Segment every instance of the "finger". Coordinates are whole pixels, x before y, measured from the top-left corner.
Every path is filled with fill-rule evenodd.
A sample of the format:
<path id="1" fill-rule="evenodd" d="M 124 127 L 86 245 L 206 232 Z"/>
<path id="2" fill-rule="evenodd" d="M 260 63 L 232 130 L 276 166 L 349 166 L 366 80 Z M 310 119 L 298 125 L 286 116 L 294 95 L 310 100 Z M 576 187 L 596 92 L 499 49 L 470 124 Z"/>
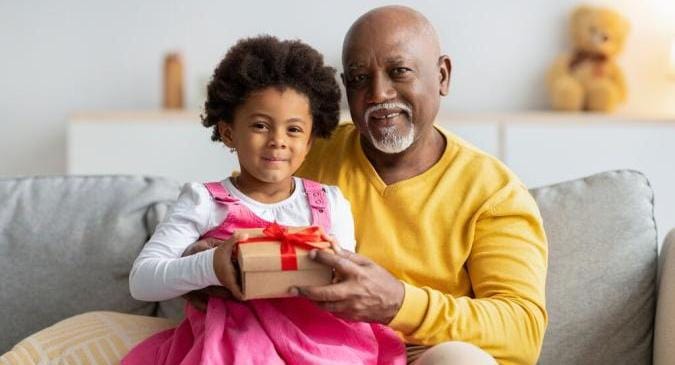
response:
<path id="1" fill-rule="evenodd" d="M 186 248 L 182 254 L 183 257 L 193 255 L 197 253 L 198 252 L 203 251 L 207 249 L 206 245 L 208 245 L 204 242 L 202 241 L 198 241 L 193 243 Z"/>
<path id="2" fill-rule="evenodd" d="M 239 300 L 243 300 L 243 294 L 236 280 L 236 270 L 233 265 L 229 265 L 227 270 L 228 272 L 228 285 L 225 286 L 229 291 L 235 298 Z"/>
<path id="3" fill-rule="evenodd" d="M 338 253 L 343 250 L 342 249 L 338 243 L 335 237 L 327 235 L 322 233 L 322 239 L 330 243 L 331 248 L 334 252 Z"/>
<path id="4" fill-rule="evenodd" d="M 334 284 L 341 282 L 343 278 L 342 278 L 340 274 L 334 271 L 333 272 L 333 276 L 331 280 L 331 283 Z"/>
<path id="5" fill-rule="evenodd" d="M 327 302 L 316 302 L 317 306 L 318 306 L 324 310 L 336 314 L 344 314 L 349 313 L 349 301 L 329 301 Z"/>
<path id="6" fill-rule="evenodd" d="M 340 255 L 348 258 L 352 261 L 359 265 L 367 265 L 372 264 L 372 260 L 366 257 L 350 251 L 346 250 L 340 250 L 342 251 L 338 254 Z"/>
<path id="7" fill-rule="evenodd" d="M 217 247 L 225 242 L 226 241 L 215 238 L 207 238 L 204 240 L 209 248 Z"/>
<path id="8" fill-rule="evenodd" d="M 232 286 L 232 289 L 230 290 L 232 294 L 233 295 L 231 296 L 240 301 L 244 301 L 244 297 L 243 293 L 236 283 L 235 282 Z"/>
<path id="9" fill-rule="evenodd" d="M 330 241 L 335 241 L 335 239 L 332 235 L 326 234 L 322 229 L 320 232 L 321 239 L 325 241 L 332 242 Z"/>
<path id="10" fill-rule="evenodd" d="M 359 265 L 354 262 L 348 255 L 345 255 L 346 250 L 343 250 L 339 253 L 333 253 L 321 250 L 312 250 L 309 255 L 309 257 L 318 262 L 334 268 L 336 272 L 344 275 L 342 276 L 349 276 L 349 274 L 356 274 L 359 269 Z"/>
<path id="11" fill-rule="evenodd" d="M 213 264 L 214 271 L 218 280 L 235 298 L 240 299 L 243 297 L 240 289 L 237 283 L 237 269 L 231 258 L 232 247 L 230 247 L 226 244 L 215 249 Z"/>
<path id="12" fill-rule="evenodd" d="M 202 312 L 205 312 L 206 310 L 206 306 L 207 306 L 206 302 L 201 300 L 195 299 L 194 299 L 190 301 L 190 303 L 193 307 Z"/>
<path id="13" fill-rule="evenodd" d="M 331 242 L 331 248 L 335 253 L 340 254 L 342 250 L 342 249 L 339 244 L 336 243 L 338 242 Z"/>
<path id="14" fill-rule="evenodd" d="M 182 256 L 188 256 L 216 247 L 224 242 L 224 241 L 214 238 L 208 238 L 201 240 L 197 241 L 188 246 L 183 253 Z"/>
<path id="15" fill-rule="evenodd" d="M 244 241 L 244 240 L 248 239 L 249 235 L 249 234 L 244 232 L 238 231 L 237 231 L 233 233 L 233 234 L 230 238 L 231 241 L 234 242 Z"/>
<path id="16" fill-rule="evenodd" d="M 200 311 L 204 312 L 205 310 L 206 312 L 206 306 L 208 298 L 207 296 L 197 291 L 193 291 L 195 292 L 190 292 L 184 295 L 183 294 L 183 298 L 187 300 L 190 304 Z"/>
<path id="17" fill-rule="evenodd" d="M 349 294 L 353 292 L 350 288 L 350 284 L 346 282 L 342 282 L 337 284 L 332 284 L 321 286 L 316 286 L 296 287 L 297 294 L 313 301 L 318 302 L 333 302 L 342 301 L 348 298 Z"/>
<path id="18" fill-rule="evenodd" d="M 232 298 L 233 296 L 231 292 L 226 288 L 222 286 L 209 286 L 203 290 L 207 295 L 216 297 L 227 298 Z"/>

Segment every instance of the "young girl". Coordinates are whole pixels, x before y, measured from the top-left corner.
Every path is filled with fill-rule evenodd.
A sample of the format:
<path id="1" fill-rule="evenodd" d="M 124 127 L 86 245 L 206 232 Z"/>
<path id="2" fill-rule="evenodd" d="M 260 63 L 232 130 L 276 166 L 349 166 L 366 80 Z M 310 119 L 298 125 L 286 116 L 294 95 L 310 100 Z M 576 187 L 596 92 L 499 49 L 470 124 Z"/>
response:
<path id="1" fill-rule="evenodd" d="M 213 128 L 212 140 L 224 142 L 238 157 L 241 171 L 239 175 L 219 182 L 203 184 L 192 183 L 185 186 L 171 212 L 159 226 L 134 263 L 130 277 L 131 295 L 138 300 L 158 301 L 172 298 L 213 285 L 223 285 L 235 298 L 242 298 L 231 259 L 233 245 L 247 237 L 232 233 L 239 228 L 265 227 L 274 222 L 284 226 L 321 226 L 344 249 L 355 250 L 354 231 L 350 206 L 336 186 L 326 186 L 291 176 L 302 163 L 315 137 L 328 137 L 338 122 L 340 92 L 334 77 L 335 70 L 323 64 L 322 56 L 312 48 L 298 41 L 280 41 L 270 35 L 242 40 L 231 49 L 217 68 L 209 85 L 203 125 Z M 177 328 L 159 333 L 142 342 L 123 359 L 124 364 L 405 364 L 405 353 L 402 344 L 394 332 L 381 325 L 344 321 L 321 309 L 308 300 L 300 298 L 267 299 L 244 301 L 209 297 L 205 313 L 186 303 L 186 317 Z M 223 241 L 215 248 L 185 257 L 180 256 L 192 242 L 209 237 Z"/>

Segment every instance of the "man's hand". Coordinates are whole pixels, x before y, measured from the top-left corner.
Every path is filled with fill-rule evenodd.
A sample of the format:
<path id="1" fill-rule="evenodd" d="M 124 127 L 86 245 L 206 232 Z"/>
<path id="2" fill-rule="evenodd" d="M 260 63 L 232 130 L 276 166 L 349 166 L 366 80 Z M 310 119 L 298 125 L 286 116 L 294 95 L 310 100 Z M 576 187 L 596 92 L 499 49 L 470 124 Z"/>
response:
<path id="1" fill-rule="evenodd" d="M 233 299 L 234 297 L 227 289 L 221 286 L 210 286 L 203 289 L 199 290 L 192 291 L 185 294 L 182 297 L 189 302 L 196 308 L 202 311 L 206 311 L 209 296 L 213 296 L 218 297 L 229 299 Z"/>
<path id="2" fill-rule="evenodd" d="M 367 258 L 345 250 L 341 250 L 334 254 L 319 250 L 313 250 L 310 254 L 311 258 L 335 269 L 337 275 L 340 279 L 337 283 L 325 286 L 305 287 L 297 288 L 297 294 L 314 301 L 322 308 L 348 320 L 375 322 L 386 324 L 392 320 L 402 305 L 404 294 L 404 285 L 383 268 Z"/>

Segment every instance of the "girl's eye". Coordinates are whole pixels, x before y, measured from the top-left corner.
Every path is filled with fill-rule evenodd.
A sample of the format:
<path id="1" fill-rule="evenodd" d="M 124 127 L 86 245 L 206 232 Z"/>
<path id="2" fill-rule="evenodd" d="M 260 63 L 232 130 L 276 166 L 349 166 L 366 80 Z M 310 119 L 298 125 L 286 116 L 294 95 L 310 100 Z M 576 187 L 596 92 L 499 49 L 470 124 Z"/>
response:
<path id="1" fill-rule="evenodd" d="M 301 133 L 303 132 L 302 128 L 298 127 L 289 127 L 288 130 L 291 133 L 296 134 Z"/>
<path id="2" fill-rule="evenodd" d="M 252 124 L 252 127 L 257 130 L 263 130 L 267 128 L 266 124 L 262 122 L 256 122 Z"/>

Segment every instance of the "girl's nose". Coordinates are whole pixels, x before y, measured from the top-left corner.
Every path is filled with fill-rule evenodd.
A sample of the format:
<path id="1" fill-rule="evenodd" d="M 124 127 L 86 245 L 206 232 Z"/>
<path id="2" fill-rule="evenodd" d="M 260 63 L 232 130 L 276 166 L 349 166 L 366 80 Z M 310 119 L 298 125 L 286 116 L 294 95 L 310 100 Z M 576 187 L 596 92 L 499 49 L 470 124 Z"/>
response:
<path id="1" fill-rule="evenodd" d="M 270 134 L 269 145 L 270 147 L 277 148 L 285 148 L 287 147 L 286 136 L 285 130 L 275 130 L 274 132 Z"/>

